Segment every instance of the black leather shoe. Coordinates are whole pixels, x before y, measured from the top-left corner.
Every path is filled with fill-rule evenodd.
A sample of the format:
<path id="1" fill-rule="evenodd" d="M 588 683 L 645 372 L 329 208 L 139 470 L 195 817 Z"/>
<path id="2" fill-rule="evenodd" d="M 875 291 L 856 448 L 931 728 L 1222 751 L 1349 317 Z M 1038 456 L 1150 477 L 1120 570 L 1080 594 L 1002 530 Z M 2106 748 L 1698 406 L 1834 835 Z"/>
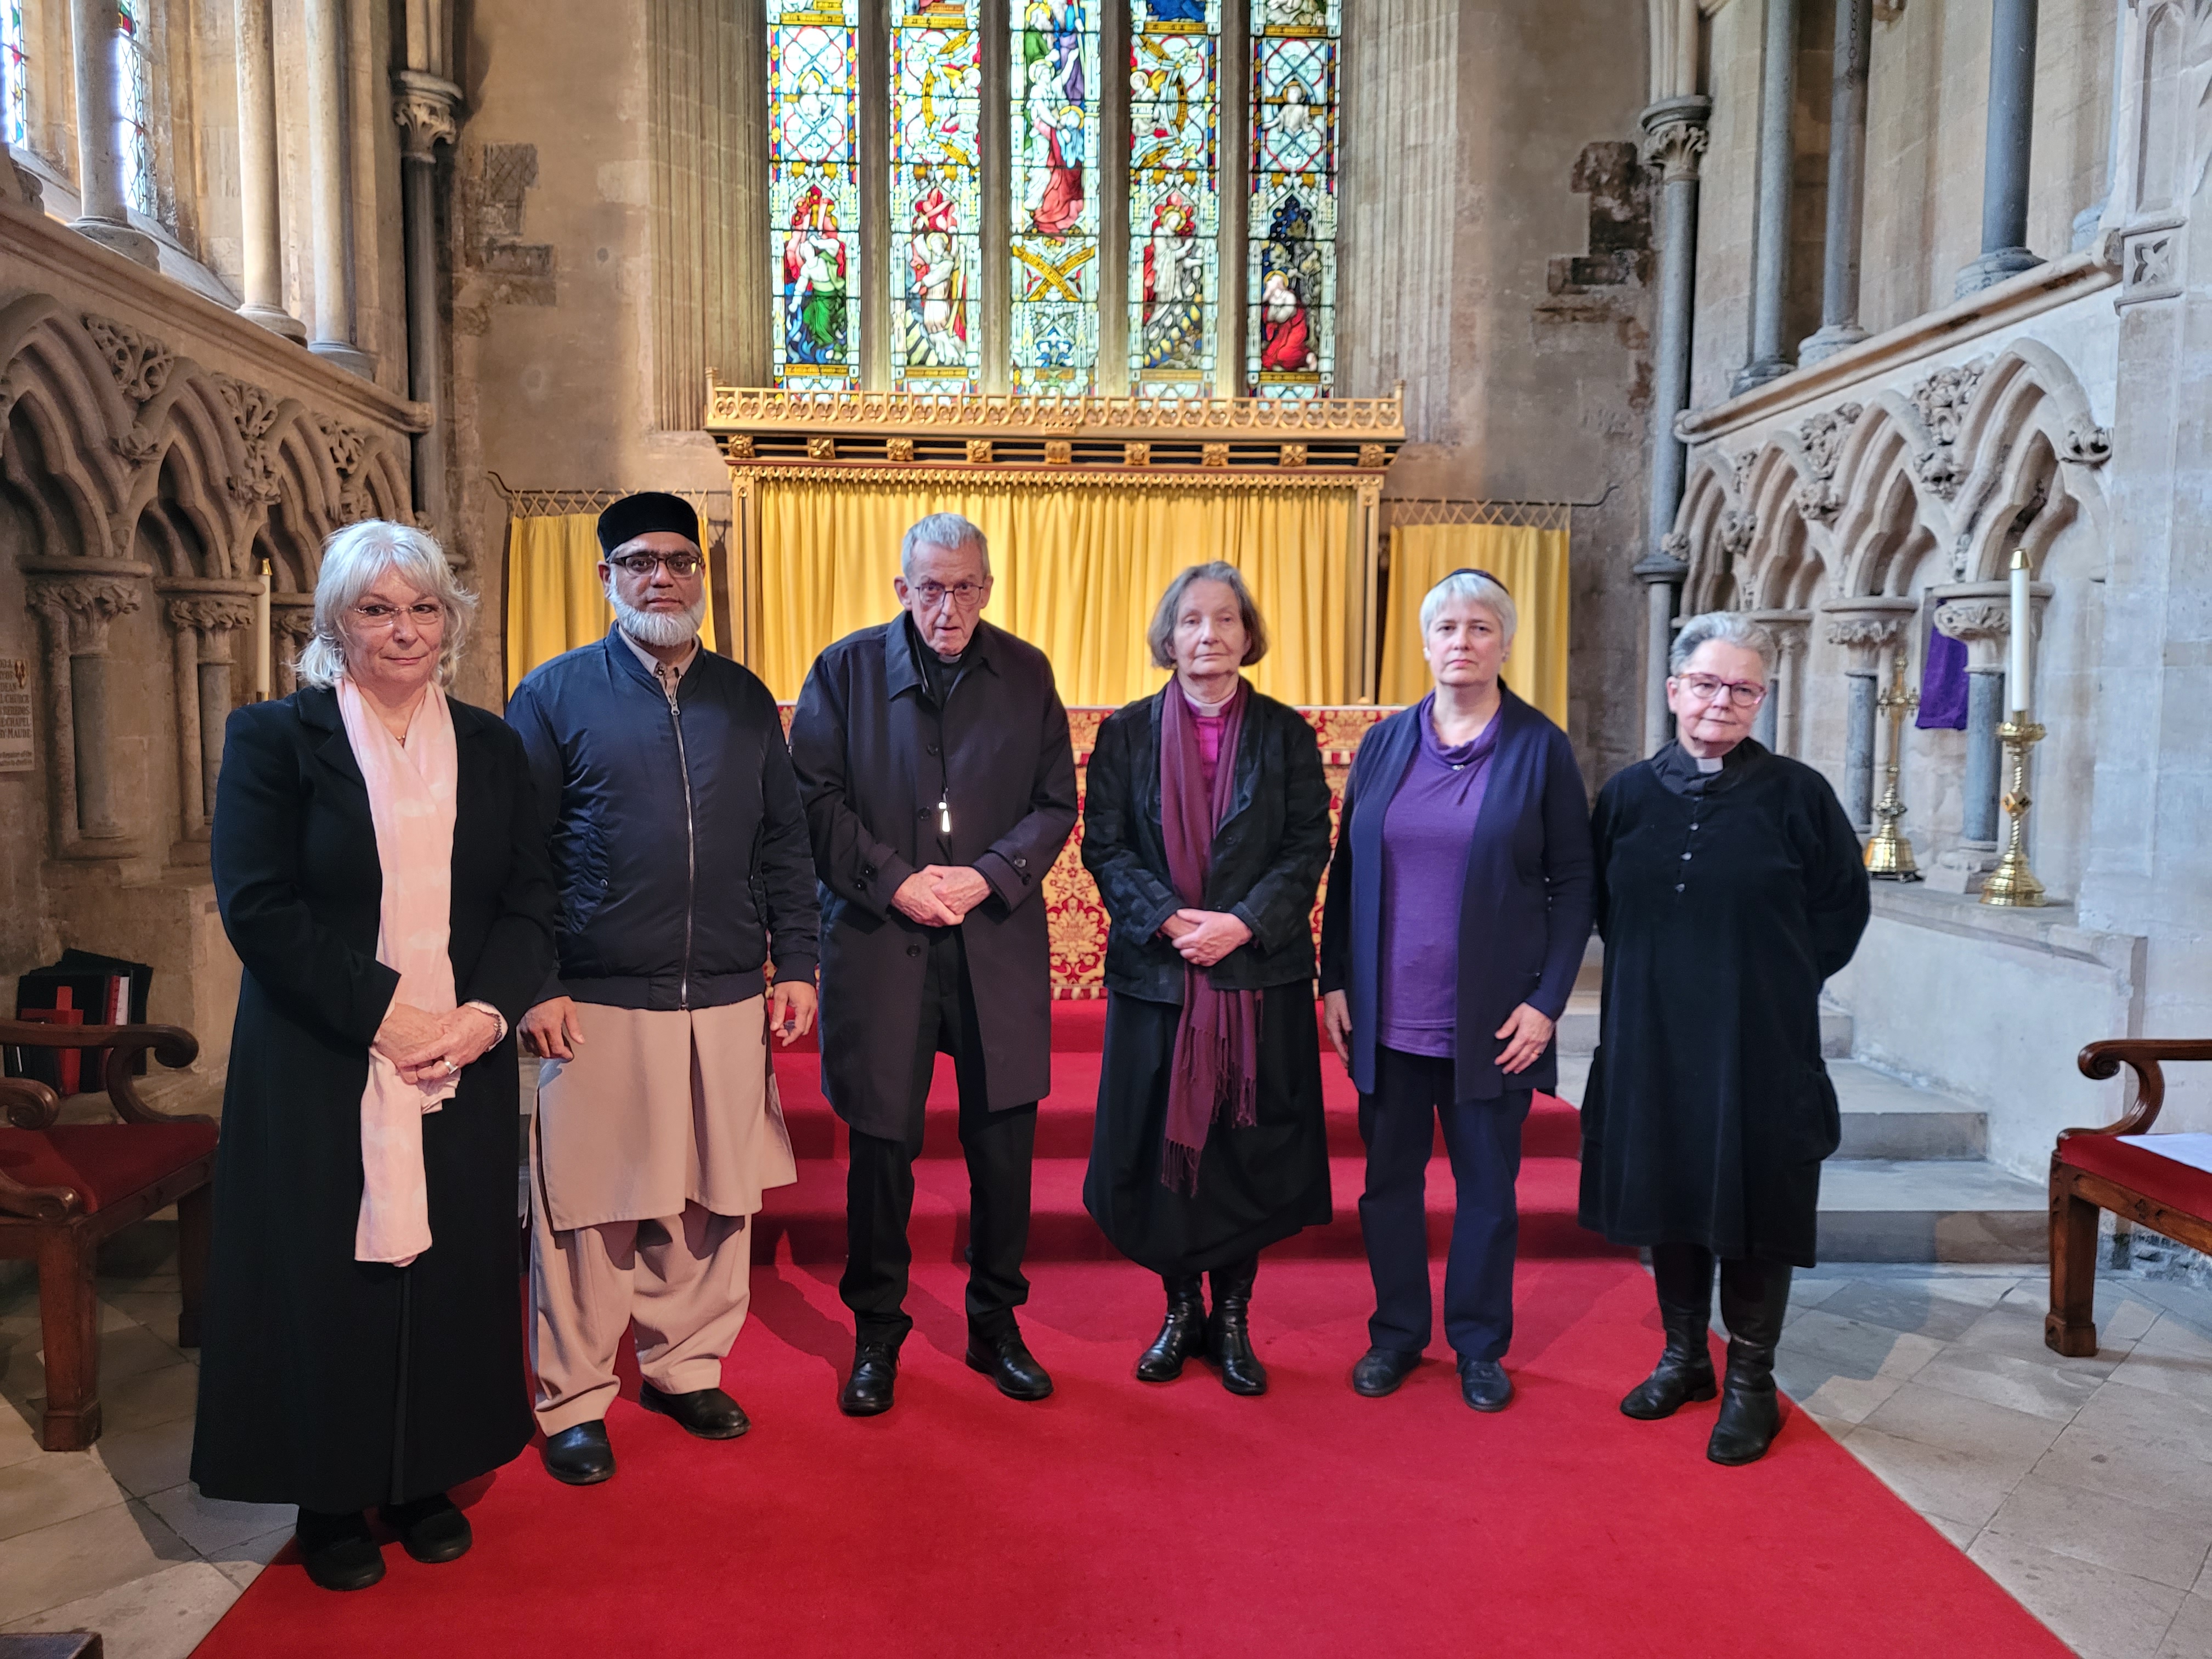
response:
<path id="1" fill-rule="evenodd" d="M 1049 1376 L 1029 1352 L 1018 1330 L 1011 1328 L 996 1337 L 986 1337 L 971 1331 L 965 1358 L 968 1366 L 987 1376 L 1003 1395 L 1022 1401 L 1041 1401 L 1051 1395 L 1054 1385 Z"/>
<path id="2" fill-rule="evenodd" d="M 1256 1396 L 1266 1393 L 1268 1377 L 1249 1340 L 1249 1307 L 1257 1267 L 1256 1257 L 1244 1262 L 1213 1271 L 1213 1307 L 1206 1326 L 1206 1358 L 1218 1370 L 1224 1389 L 1242 1396 Z"/>
<path id="3" fill-rule="evenodd" d="M 362 1513 L 328 1514 L 301 1509 L 295 1524 L 295 1538 L 306 1571 L 313 1583 L 325 1589 L 336 1591 L 356 1590 L 374 1585 L 386 1575 L 384 1561 Z"/>
<path id="4" fill-rule="evenodd" d="M 562 1483 L 580 1486 L 604 1482 L 615 1473 L 615 1461 L 604 1422 L 593 1419 L 547 1437 L 541 1455 L 548 1473 Z"/>
<path id="5" fill-rule="evenodd" d="M 1384 1397 L 1395 1391 L 1420 1363 L 1421 1355 L 1372 1346 L 1353 1367 L 1350 1382 L 1354 1392 L 1366 1398 Z"/>
<path id="6" fill-rule="evenodd" d="M 1462 1397 L 1470 1407 L 1487 1413 L 1503 1411 L 1513 1398 L 1513 1385 L 1500 1363 L 1461 1358 L 1459 1366 Z"/>
<path id="7" fill-rule="evenodd" d="M 893 1405 L 897 1362 L 896 1349 L 887 1344 L 863 1341 L 857 1345 L 853 1369 L 839 1395 L 839 1410 L 849 1417 L 868 1417 L 888 1412 Z"/>
<path id="8" fill-rule="evenodd" d="M 1140 1381 L 1161 1383 L 1179 1377 L 1188 1358 L 1203 1349 L 1206 1312 L 1201 1277 L 1194 1274 L 1184 1276 L 1164 1276 L 1167 1295 L 1167 1313 L 1162 1329 L 1138 1360 L 1134 1375 Z"/>
<path id="9" fill-rule="evenodd" d="M 398 1534 L 405 1551 L 414 1559 L 428 1565 L 453 1561 L 470 1549 L 473 1534 L 466 1516 L 442 1492 L 400 1504 L 380 1506 L 379 1516 L 384 1525 Z"/>
<path id="10" fill-rule="evenodd" d="M 641 1389 L 640 1404 L 647 1410 L 671 1417 L 690 1435 L 711 1440 L 735 1439 L 748 1432 L 750 1420 L 737 1402 L 718 1387 L 672 1395 L 646 1382 Z"/>

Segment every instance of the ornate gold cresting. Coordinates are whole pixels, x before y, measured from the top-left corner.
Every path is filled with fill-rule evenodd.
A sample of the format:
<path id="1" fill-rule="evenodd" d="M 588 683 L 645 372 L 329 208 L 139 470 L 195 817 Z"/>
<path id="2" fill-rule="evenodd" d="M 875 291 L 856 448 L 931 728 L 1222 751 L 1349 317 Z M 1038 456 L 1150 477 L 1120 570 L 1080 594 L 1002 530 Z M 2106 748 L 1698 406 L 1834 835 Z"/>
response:
<path id="1" fill-rule="evenodd" d="M 1909 841 L 1899 832 L 1899 821 L 1907 813 L 1899 790 L 1905 717 L 1919 707 L 1919 694 L 1906 684 L 1907 650 L 1901 645 L 1894 653 L 1893 681 L 1877 698 L 1876 709 L 1888 718 L 1888 747 L 1883 795 L 1873 810 L 1879 823 L 1864 848 L 1864 866 L 1873 879 L 1911 882 L 1923 879 Z"/>

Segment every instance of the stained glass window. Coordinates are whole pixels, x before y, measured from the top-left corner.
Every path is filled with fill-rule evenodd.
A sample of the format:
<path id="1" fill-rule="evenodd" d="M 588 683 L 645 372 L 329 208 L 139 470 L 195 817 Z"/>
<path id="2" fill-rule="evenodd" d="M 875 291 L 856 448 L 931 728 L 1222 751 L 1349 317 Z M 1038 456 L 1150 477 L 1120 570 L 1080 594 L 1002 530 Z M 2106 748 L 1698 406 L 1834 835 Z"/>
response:
<path id="1" fill-rule="evenodd" d="M 860 384 L 860 318 L 855 286 L 860 272 L 860 202 L 857 118 L 858 0 L 767 0 L 770 119 L 769 191 L 774 284 L 774 365 L 777 384 L 798 389 L 839 389 Z"/>
<path id="2" fill-rule="evenodd" d="M 0 136 L 9 146 L 22 148 L 27 145 L 27 70 L 21 0 L 0 0 Z"/>
<path id="3" fill-rule="evenodd" d="M 119 115 L 119 140 L 123 152 L 125 198 L 131 208 L 150 217 L 158 216 L 159 194 L 149 120 L 149 78 L 147 53 L 147 0 L 119 0 L 115 57 Z"/>
<path id="4" fill-rule="evenodd" d="M 1131 388 L 1138 392 L 1204 397 L 1212 389 L 1217 349 L 1218 195 L 1218 159 L 1219 0 L 1131 0 L 1129 348 Z"/>
<path id="5" fill-rule="evenodd" d="M 1099 347 L 1098 301 L 1099 213 L 1095 164 L 1100 143 L 1099 39 L 1095 0 L 1014 0 L 1010 58 L 1012 118 L 1012 333 L 1009 358 L 1015 391 L 1082 392 L 1091 388 Z"/>
<path id="6" fill-rule="evenodd" d="M 1249 216 L 1247 239 L 1247 394 L 1287 398 L 1328 396 L 1334 376 L 1336 194 L 1336 112 L 1341 0 L 1251 0 L 1252 123 Z"/>
<path id="7" fill-rule="evenodd" d="M 891 352 L 892 384 L 908 391 L 956 392 L 981 389 L 981 40 L 976 15 L 979 0 L 897 0 L 891 33 L 891 118 L 890 185 L 895 306 Z"/>

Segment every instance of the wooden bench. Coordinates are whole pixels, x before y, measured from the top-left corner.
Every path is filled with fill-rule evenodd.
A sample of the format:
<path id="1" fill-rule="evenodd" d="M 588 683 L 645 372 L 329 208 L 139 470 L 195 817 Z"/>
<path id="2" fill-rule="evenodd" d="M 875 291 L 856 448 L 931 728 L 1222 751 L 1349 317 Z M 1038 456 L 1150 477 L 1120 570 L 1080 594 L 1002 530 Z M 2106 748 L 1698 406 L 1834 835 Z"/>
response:
<path id="1" fill-rule="evenodd" d="M 2069 1357 L 2089 1357 L 2097 1352 L 2094 1297 L 2100 1211 L 2105 1209 L 2201 1252 L 2212 1253 L 2212 1174 L 2119 1139 L 2149 1133 L 2164 1103 L 2163 1061 L 2212 1061 L 2212 1040 L 2127 1039 L 2094 1042 L 2081 1049 L 2077 1063 L 2083 1074 L 2097 1081 L 2112 1079 L 2124 1064 L 2135 1073 L 2135 1097 L 2119 1121 L 2104 1127 L 2064 1129 L 2053 1151 L 2050 1177 L 2051 1304 L 2045 1323 L 2045 1346 Z"/>
<path id="2" fill-rule="evenodd" d="M 153 1025 L 66 1027 L 0 1019 L 0 1046 L 107 1050 L 104 1084 L 120 1122 L 58 1125 L 59 1098 L 47 1085 L 26 1079 L 0 1079 L 0 1100 L 9 1127 L 0 1128 L 0 1259 L 31 1259 L 37 1263 L 46 1382 L 41 1442 L 48 1451 L 84 1450 L 101 1431 L 98 1379 L 99 1308 L 94 1286 L 99 1244 L 125 1228 L 174 1203 L 178 1211 L 181 1301 L 178 1340 L 181 1346 L 197 1346 L 211 1225 L 211 1189 L 217 1132 L 214 1119 L 158 1112 L 139 1097 L 132 1074 L 137 1057 L 149 1049 L 166 1066 L 182 1068 L 197 1058 L 198 1041 L 182 1028 Z"/>

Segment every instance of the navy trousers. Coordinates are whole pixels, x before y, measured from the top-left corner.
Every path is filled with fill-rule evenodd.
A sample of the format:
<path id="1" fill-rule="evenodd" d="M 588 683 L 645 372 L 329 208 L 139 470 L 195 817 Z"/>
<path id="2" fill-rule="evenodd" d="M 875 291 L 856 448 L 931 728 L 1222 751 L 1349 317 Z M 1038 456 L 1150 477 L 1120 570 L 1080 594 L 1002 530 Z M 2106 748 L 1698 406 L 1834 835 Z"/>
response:
<path id="1" fill-rule="evenodd" d="M 1512 1332 L 1512 1288 L 1518 1222 L 1516 1194 L 1523 1125 L 1531 1106 L 1531 1091 L 1514 1091 L 1491 1100 L 1455 1101 L 1453 1062 L 1377 1046 L 1376 1091 L 1360 1097 L 1358 1122 L 1367 1152 L 1365 1189 L 1358 1206 L 1377 1299 L 1369 1331 L 1372 1346 L 1400 1353 L 1420 1353 L 1432 1334 L 1425 1218 L 1425 1175 L 1439 1117 L 1456 1186 L 1456 1206 L 1445 1281 L 1445 1330 L 1449 1345 L 1461 1358 L 1496 1362 L 1505 1356 Z"/>

